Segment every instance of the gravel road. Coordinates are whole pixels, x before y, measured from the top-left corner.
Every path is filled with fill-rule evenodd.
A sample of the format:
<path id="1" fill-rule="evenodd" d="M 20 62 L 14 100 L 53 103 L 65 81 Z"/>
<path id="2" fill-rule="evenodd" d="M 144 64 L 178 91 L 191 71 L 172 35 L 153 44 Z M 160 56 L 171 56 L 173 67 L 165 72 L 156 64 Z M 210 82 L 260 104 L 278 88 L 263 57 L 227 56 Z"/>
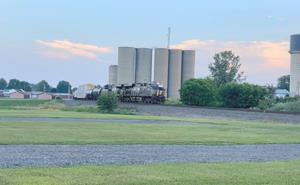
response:
<path id="1" fill-rule="evenodd" d="M 300 160 L 300 144 L 287 144 L 283 145 L 277 144 L 272 145 L 242 145 L 220 146 L 186 145 L 89 145 L 85 146 L 75 145 L 0 145 L 0 168 L 31 167 L 46 167 L 65 166 L 88 165 L 119 164 L 135 164 L 170 163 L 193 163 L 238 162 L 242 161 L 255 162 L 275 161 L 294 160 Z"/>
<path id="2" fill-rule="evenodd" d="M 300 123 L 300 114 L 294 114 L 274 113 L 256 112 L 237 110 L 214 109 L 210 108 L 194 107 L 167 106 L 163 105 L 130 104 L 122 104 L 121 106 L 130 108 L 135 109 L 138 113 L 147 115 L 166 116 L 186 117 L 189 118 L 203 118 L 226 119 L 244 120 L 251 121 L 266 121 L 270 122 L 291 123 Z"/>
<path id="3" fill-rule="evenodd" d="M 273 113 L 261 112 L 250 112 L 252 111 L 233 109 L 234 110 L 226 109 L 219 109 L 199 107 L 186 107 L 174 106 L 158 105 L 148 104 L 130 103 L 132 104 L 126 103 L 121 103 L 120 106 L 134 110 L 139 114 L 145 115 L 168 116 L 182 117 L 193 118 L 203 118 L 226 119 L 244 120 L 251 121 L 265 121 L 269 122 L 290 123 L 300 123 L 300 114 Z M 65 101 L 66 106 L 78 106 L 82 105 L 87 106 L 95 106 L 97 102 L 93 101 L 84 101 L 73 100 L 69 101 Z"/>

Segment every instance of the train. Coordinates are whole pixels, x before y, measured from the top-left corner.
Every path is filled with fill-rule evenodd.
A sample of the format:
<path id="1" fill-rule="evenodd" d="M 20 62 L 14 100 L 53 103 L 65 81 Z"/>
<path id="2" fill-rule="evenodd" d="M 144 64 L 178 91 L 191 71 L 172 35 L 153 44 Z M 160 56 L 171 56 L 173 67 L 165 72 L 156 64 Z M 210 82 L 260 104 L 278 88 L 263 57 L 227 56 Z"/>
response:
<path id="1" fill-rule="evenodd" d="M 160 84 L 156 82 L 153 82 L 149 83 L 135 83 L 131 84 L 111 85 L 106 85 L 102 87 L 89 84 L 79 86 L 77 90 L 74 93 L 74 99 L 77 100 L 96 100 L 102 95 L 106 93 L 114 93 L 118 96 L 120 101 L 123 102 L 132 102 L 136 103 L 139 102 L 155 104 L 161 104 L 165 102 L 166 100 L 166 91 L 164 87 Z"/>

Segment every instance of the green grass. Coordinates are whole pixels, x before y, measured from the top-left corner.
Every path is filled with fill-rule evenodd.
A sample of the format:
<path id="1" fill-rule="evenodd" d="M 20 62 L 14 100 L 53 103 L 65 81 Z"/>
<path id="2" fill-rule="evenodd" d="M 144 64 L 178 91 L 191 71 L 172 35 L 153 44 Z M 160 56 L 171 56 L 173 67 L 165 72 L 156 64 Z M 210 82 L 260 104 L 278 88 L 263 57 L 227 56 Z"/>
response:
<path id="1" fill-rule="evenodd" d="M 194 185 L 198 184 L 205 185 L 259 185 L 263 184 L 276 185 L 296 185 L 300 184 L 300 161 L 292 161 L 288 162 L 256 163 L 234 163 L 212 164 L 177 164 L 155 165 L 142 165 L 120 166 L 99 166 L 81 167 L 59 168 L 42 168 L 8 169 L 0 169 L 0 185 L 70 185 L 74 184 L 79 185 L 130 185 Z"/>
<path id="2" fill-rule="evenodd" d="M 300 125 L 284 124 L 250 123 L 219 122 L 211 120 L 210 122 L 199 122 L 193 125 L 149 124 L 129 124 L 111 123 L 108 119 L 106 123 L 18 123 L 0 123 L 0 144 L 205 144 L 214 145 L 237 144 L 256 144 L 291 143 L 300 143 Z"/>
<path id="3" fill-rule="evenodd" d="M 12 99 L 0 99 L 0 109 L 9 109 L 21 107 L 35 107 L 43 104 L 47 102 L 49 102 L 49 100 L 30 100 L 24 99 L 26 100 L 20 99 L 22 100 Z"/>

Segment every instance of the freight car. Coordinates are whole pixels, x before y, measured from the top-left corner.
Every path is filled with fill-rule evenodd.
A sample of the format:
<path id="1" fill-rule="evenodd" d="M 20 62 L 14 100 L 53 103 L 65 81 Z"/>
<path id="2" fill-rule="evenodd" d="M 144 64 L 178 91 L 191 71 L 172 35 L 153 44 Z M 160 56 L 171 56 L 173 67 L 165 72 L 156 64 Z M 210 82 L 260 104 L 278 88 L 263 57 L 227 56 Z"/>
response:
<path id="1" fill-rule="evenodd" d="M 159 103 L 163 103 L 166 99 L 166 92 L 163 86 L 158 83 L 153 82 L 151 83 L 136 83 L 129 85 L 124 85 L 124 84 L 116 86 L 112 85 L 105 85 L 103 88 L 94 86 L 94 88 L 80 93 L 76 92 L 74 94 L 74 99 L 76 99 L 97 100 L 99 96 L 100 96 L 106 93 L 113 93 L 117 94 L 121 102 L 135 102 L 152 103 L 154 104 Z M 79 98 L 78 95 L 82 95 Z M 81 89 L 82 92 L 82 88 L 78 88 Z"/>

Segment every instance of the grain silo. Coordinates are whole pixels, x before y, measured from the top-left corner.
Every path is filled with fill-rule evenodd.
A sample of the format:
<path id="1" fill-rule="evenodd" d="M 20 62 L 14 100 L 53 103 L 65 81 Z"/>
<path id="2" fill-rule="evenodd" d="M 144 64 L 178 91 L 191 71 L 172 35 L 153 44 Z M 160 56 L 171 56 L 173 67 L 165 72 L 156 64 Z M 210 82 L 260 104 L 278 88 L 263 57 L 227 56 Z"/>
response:
<path id="1" fill-rule="evenodd" d="M 291 59 L 290 72 L 290 96 L 299 96 L 300 94 L 300 34 L 295 34 L 297 35 L 291 35 L 290 48 Z"/>
<path id="2" fill-rule="evenodd" d="M 154 53 L 154 81 L 157 82 L 158 82 L 163 85 L 167 92 L 168 84 L 168 72 L 169 54 L 169 50 L 164 48 L 155 48 Z"/>
<path id="3" fill-rule="evenodd" d="M 137 48 L 136 51 L 136 65 L 135 82 L 138 83 L 147 83 L 151 82 L 152 66 L 152 49 L 146 48 Z"/>
<path id="4" fill-rule="evenodd" d="M 118 84 L 118 77 L 117 79 L 118 75 L 118 66 L 116 65 L 110 65 L 109 68 L 109 84 L 114 85 Z"/>
<path id="5" fill-rule="evenodd" d="M 181 81 L 182 63 L 182 51 L 177 49 L 173 49 L 169 50 L 169 60 L 168 83 L 168 98 L 178 99 L 180 98 L 180 94 L 179 91 L 181 87 Z"/>
<path id="6" fill-rule="evenodd" d="M 184 84 L 184 82 L 190 79 L 195 78 L 195 51 L 193 50 L 184 50 L 182 53 L 182 69 L 181 84 Z"/>
<path id="7" fill-rule="evenodd" d="M 118 84 L 128 84 L 135 83 L 135 77 L 136 59 L 136 49 L 131 47 L 119 47 L 118 50 Z"/>

